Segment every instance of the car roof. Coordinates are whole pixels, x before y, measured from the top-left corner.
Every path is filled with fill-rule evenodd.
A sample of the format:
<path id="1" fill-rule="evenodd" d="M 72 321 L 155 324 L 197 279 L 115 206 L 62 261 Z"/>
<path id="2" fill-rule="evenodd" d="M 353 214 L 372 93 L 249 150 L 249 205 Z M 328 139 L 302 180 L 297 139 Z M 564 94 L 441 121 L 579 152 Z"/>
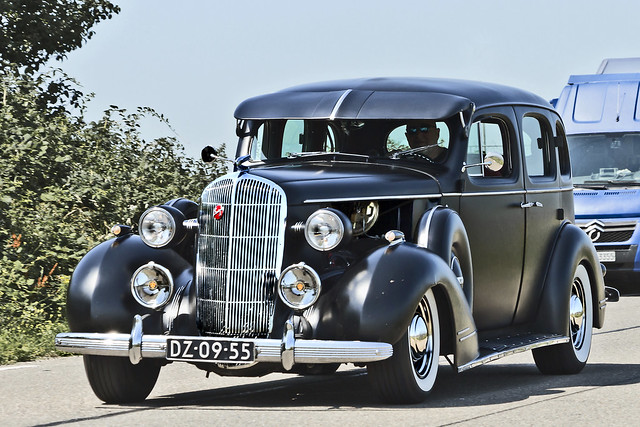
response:
<path id="1" fill-rule="evenodd" d="M 314 83 L 296 86 L 272 93 L 251 98 L 241 103 L 237 108 L 234 115 L 238 119 L 262 120 L 267 119 L 437 119 L 448 118 L 457 113 L 493 105 L 532 105 L 548 109 L 552 108 L 548 101 L 530 92 L 511 87 L 490 83 L 450 79 L 422 78 L 363 78 Z"/>

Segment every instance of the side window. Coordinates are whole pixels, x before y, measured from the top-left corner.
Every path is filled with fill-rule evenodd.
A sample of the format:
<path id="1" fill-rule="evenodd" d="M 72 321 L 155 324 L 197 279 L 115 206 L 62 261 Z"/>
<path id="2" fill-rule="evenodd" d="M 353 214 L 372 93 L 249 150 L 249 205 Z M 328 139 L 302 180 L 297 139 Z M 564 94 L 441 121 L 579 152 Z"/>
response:
<path id="1" fill-rule="evenodd" d="M 504 163 L 503 168 L 499 171 L 495 172 L 481 166 L 470 167 L 467 172 L 469 176 L 480 177 L 505 177 L 511 175 L 511 158 L 509 146 L 508 128 L 505 122 L 498 118 L 491 117 L 473 123 L 470 129 L 469 140 L 466 158 L 466 164 L 470 165 L 483 163 L 485 157 L 497 154 L 504 159 Z"/>
<path id="2" fill-rule="evenodd" d="M 263 123 L 258 129 L 256 135 L 252 138 L 251 147 L 251 158 L 255 160 L 263 160 L 267 158 L 266 153 L 263 149 L 264 131 L 265 126 Z"/>
<path id="3" fill-rule="evenodd" d="M 550 149 L 550 138 L 545 126 L 543 126 L 542 119 L 532 116 L 524 116 L 522 122 L 523 131 L 522 138 L 524 155 L 528 176 L 533 177 L 552 176 Z"/>

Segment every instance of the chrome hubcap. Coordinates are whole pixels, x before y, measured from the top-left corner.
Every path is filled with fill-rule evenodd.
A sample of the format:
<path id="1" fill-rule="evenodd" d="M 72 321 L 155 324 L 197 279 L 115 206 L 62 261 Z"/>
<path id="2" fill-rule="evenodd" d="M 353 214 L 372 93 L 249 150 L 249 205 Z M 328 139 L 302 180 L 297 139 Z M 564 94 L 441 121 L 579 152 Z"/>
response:
<path id="1" fill-rule="evenodd" d="M 586 316 L 585 298 L 583 286 L 580 280 L 574 279 L 570 301 L 570 324 L 571 336 L 574 348 L 579 349 L 582 347 L 585 336 L 585 329 L 583 326 L 586 322 L 585 316 Z"/>
<path id="2" fill-rule="evenodd" d="M 433 362 L 433 358 L 434 344 L 432 319 L 426 298 L 423 298 L 420 303 L 412 319 L 408 332 L 411 357 L 415 373 L 420 378 L 425 378 L 429 372 Z"/>

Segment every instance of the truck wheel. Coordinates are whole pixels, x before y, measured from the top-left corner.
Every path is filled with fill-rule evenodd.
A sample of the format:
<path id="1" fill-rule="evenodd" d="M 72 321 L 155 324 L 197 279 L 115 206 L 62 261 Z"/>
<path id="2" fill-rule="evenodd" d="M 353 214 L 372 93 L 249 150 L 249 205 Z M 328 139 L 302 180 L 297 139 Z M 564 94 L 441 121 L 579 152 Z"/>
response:
<path id="1" fill-rule="evenodd" d="M 407 330 L 399 341 L 393 345 L 393 356 L 380 362 L 367 365 L 368 374 L 375 388 L 384 401 L 391 403 L 418 403 L 424 400 L 433 387 L 437 376 L 440 351 L 440 328 L 437 308 L 433 292 L 429 289 L 418 304 Z"/>
<path id="2" fill-rule="evenodd" d="M 586 364 L 590 351 L 592 339 L 593 317 L 593 309 L 591 285 L 588 273 L 584 265 L 579 264 L 575 271 L 571 289 L 569 316 L 569 328 L 571 336 L 571 342 L 532 350 L 536 365 L 543 374 L 572 374 L 580 372 Z"/>
<path id="3" fill-rule="evenodd" d="M 154 386 L 159 375 L 161 366 L 157 361 L 143 360 L 137 365 L 131 364 L 128 358 L 90 355 L 83 355 L 86 374 L 90 384 L 96 396 L 106 403 L 130 403 L 142 401 L 149 395 Z"/>

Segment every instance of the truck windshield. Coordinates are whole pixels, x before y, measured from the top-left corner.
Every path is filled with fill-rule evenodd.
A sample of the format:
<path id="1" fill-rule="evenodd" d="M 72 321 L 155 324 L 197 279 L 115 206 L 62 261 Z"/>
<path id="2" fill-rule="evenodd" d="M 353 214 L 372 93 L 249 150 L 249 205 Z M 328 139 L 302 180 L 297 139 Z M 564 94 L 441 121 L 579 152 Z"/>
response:
<path id="1" fill-rule="evenodd" d="M 593 134 L 573 135 L 567 137 L 572 165 L 573 181 L 576 186 L 617 186 L 640 185 L 640 133 L 614 134 Z"/>

